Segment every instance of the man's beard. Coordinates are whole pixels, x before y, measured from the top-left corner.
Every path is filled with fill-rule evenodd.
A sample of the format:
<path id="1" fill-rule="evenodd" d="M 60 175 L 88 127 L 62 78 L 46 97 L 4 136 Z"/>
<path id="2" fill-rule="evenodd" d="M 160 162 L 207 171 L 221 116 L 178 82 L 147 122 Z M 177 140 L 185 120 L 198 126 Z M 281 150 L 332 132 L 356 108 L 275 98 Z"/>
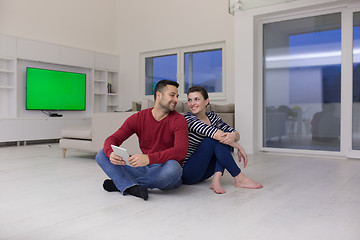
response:
<path id="1" fill-rule="evenodd" d="M 160 101 L 160 106 L 165 109 L 166 109 L 170 112 L 174 111 L 176 106 L 176 102 L 173 107 L 172 104 L 171 106 L 172 102 L 169 102 L 165 104 L 161 102 Z"/>

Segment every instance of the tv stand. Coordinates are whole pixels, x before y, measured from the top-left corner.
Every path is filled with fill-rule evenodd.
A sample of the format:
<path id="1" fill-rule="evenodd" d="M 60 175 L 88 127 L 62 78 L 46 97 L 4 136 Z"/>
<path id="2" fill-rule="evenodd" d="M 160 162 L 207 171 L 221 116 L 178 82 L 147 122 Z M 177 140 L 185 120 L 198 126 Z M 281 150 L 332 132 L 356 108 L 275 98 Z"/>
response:
<path id="1" fill-rule="evenodd" d="M 42 112 L 50 117 L 62 117 L 63 115 L 58 113 L 44 110 L 41 110 L 41 112 Z"/>
<path id="2" fill-rule="evenodd" d="M 61 139 L 61 130 L 66 127 L 87 126 L 91 126 L 91 119 L 88 117 L 84 117 L 68 116 L 64 115 L 64 117 L 56 117 L 34 118 L 16 118 L 0 119 L 0 143 L 3 142 L 31 141 L 36 140 Z"/>
<path id="3" fill-rule="evenodd" d="M 52 117 L 62 117 L 63 115 L 62 114 L 54 113 L 50 113 L 49 116 Z"/>

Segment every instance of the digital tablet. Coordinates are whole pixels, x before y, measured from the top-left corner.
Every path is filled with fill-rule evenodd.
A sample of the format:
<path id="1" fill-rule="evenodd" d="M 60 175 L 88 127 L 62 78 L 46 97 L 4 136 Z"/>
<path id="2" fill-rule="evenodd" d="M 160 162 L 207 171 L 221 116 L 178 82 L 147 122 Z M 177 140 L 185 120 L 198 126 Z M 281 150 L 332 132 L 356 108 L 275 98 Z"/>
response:
<path id="1" fill-rule="evenodd" d="M 129 154 L 128 154 L 126 149 L 124 148 L 119 147 L 114 145 L 111 145 L 112 148 L 115 154 L 120 157 L 125 161 L 127 165 L 129 165 L 128 158 L 129 158 Z"/>

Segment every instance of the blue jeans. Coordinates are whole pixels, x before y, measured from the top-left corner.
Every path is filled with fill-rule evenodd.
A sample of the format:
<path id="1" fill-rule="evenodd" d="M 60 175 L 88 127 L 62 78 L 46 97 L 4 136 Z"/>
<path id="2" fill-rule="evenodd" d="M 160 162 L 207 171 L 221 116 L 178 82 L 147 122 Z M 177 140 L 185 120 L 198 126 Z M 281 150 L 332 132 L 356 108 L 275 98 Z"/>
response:
<path id="1" fill-rule="evenodd" d="M 214 139 L 209 138 L 205 138 L 200 144 L 191 157 L 188 159 L 183 168 L 183 174 L 182 179 L 184 184 L 195 184 L 205 180 L 209 178 L 216 172 L 222 172 L 223 174 L 225 168 L 233 177 L 239 175 L 241 171 L 231 154 L 231 147 L 227 145 L 223 144 L 218 141 Z"/>
<path id="2" fill-rule="evenodd" d="M 182 182 L 181 178 L 182 174 L 182 168 L 178 162 L 174 160 L 169 160 L 162 164 L 153 164 L 141 167 L 134 167 L 127 165 L 115 165 L 111 163 L 109 159 L 105 154 L 103 150 L 100 150 L 96 156 L 96 160 L 99 165 L 103 170 L 112 180 L 117 188 L 124 194 L 125 190 L 130 187 L 137 185 L 141 185 L 145 186 L 150 189 L 157 188 L 164 190 L 172 189 L 176 188 L 180 186 Z"/>

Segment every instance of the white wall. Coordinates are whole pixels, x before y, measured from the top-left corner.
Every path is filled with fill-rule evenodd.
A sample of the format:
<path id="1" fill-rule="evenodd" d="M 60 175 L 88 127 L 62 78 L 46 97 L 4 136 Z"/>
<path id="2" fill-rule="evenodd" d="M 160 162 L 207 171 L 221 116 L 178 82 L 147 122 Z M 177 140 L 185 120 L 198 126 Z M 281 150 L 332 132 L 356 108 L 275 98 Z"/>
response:
<path id="1" fill-rule="evenodd" d="M 28 0 L 0 0 L 0 34 L 57 44 L 72 47 L 90 50 L 110 54 L 116 54 L 116 0 Z"/>
<path id="2" fill-rule="evenodd" d="M 228 13 L 228 1 L 222 0 L 151 0 L 128 1 L 120 0 L 19 0 L 0 0 L 0 34 L 56 44 L 99 52 L 120 55 L 120 88 L 119 106 L 120 110 L 125 110 L 131 107 L 131 102 L 141 99 L 139 83 L 140 79 L 140 53 L 150 51 L 215 42 L 226 41 L 226 70 L 225 74 L 227 84 L 225 88 L 227 98 L 224 102 L 234 102 L 233 80 L 234 76 L 234 37 L 233 33 L 234 17 Z"/>
<path id="3" fill-rule="evenodd" d="M 225 41 L 226 45 L 226 78 L 227 83 L 226 90 L 227 100 L 222 102 L 234 102 L 233 78 L 234 67 L 233 63 L 234 53 L 234 37 L 233 33 L 234 17 L 228 13 L 228 1 L 222 0 L 150 0 L 141 0 L 139 1 L 119 1 L 117 18 L 118 24 L 118 41 L 120 60 L 120 77 L 121 81 L 120 98 L 121 105 L 123 110 L 130 108 L 132 101 L 141 99 L 140 90 L 140 53 L 145 52 L 214 42 Z"/>

